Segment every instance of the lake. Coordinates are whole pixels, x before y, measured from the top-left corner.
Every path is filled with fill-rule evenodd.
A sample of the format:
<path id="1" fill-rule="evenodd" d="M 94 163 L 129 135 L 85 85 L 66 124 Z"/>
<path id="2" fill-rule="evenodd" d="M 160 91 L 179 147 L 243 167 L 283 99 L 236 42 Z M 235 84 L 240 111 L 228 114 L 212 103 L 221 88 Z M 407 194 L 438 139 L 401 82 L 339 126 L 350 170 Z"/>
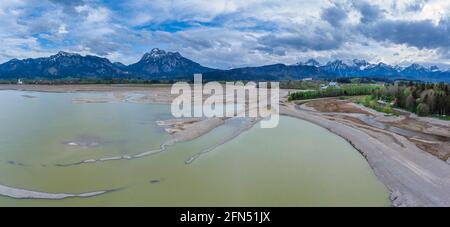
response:
<path id="1" fill-rule="evenodd" d="M 157 154 L 137 159 L 111 161 L 69 166 L 59 165 L 66 163 L 75 163 L 83 160 L 132 155 L 158 148 L 171 137 L 155 121 L 171 119 L 170 105 L 138 104 L 123 102 L 78 104 L 71 101 L 76 98 L 111 97 L 111 93 L 55 93 L 12 91 L 0 91 L 0 185 L 40 192 L 57 193 L 81 193 L 108 190 L 114 190 L 105 194 L 87 198 L 71 198 L 59 200 L 41 199 L 17 199 L 0 196 L 0 206 L 389 206 L 388 191 L 376 178 L 362 155 L 343 139 L 322 128 L 308 122 L 288 117 L 281 117 L 279 126 L 274 129 L 261 129 L 258 124 L 232 140 L 202 155 L 189 165 L 185 163 L 190 157 L 218 143 L 225 137 L 236 131 L 239 119 L 232 120 L 195 140 L 176 144 Z"/>

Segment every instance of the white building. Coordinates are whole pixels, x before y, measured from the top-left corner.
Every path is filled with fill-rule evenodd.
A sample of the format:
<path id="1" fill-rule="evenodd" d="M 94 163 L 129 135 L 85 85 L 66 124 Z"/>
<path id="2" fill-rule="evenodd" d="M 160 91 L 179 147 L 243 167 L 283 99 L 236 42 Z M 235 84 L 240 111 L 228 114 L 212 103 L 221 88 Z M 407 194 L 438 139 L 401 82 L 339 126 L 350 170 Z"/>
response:
<path id="1" fill-rule="evenodd" d="M 23 83 L 24 82 L 20 79 L 18 79 L 17 83 L 18 85 L 22 85 Z"/>
<path id="2" fill-rule="evenodd" d="M 321 85 L 320 89 L 323 90 L 327 89 L 329 87 L 340 88 L 339 84 L 336 82 L 329 82 L 329 83 L 328 85 L 322 84 L 324 85 Z"/>
<path id="3" fill-rule="evenodd" d="M 339 87 L 338 83 L 336 82 L 329 82 L 329 85 L 327 86 L 335 87 Z"/>

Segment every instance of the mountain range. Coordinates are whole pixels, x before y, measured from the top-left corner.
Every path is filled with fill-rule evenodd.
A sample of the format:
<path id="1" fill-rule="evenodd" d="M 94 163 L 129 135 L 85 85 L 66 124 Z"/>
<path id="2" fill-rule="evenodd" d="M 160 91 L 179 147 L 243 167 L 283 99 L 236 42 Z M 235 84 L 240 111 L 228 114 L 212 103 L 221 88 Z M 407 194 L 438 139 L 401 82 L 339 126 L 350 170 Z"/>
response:
<path id="1" fill-rule="evenodd" d="M 191 80 L 194 73 L 203 73 L 206 80 L 286 80 L 297 80 L 306 78 L 325 79 L 333 79 L 345 77 L 373 77 L 392 80 L 397 79 L 419 80 L 433 82 L 450 82 L 450 70 L 440 70 L 437 66 L 425 67 L 415 63 L 407 67 L 393 66 L 382 63 L 373 64 L 363 60 L 344 61 L 340 60 L 331 61 L 323 65 L 313 59 L 293 65 L 277 64 L 254 67 L 247 67 L 224 70 L 209 68 L 184 57 L 179 52 L 168 52 L 155 48 L 143 56 L 138 62 L 128 65 L 117 62 L 112 63 L 109 59 L 90 55 L 83 56 L 78 54 L 64 52 L 62 51 L 49 57 L 21 59 L 13 59 L 0 65 L 0 80 L 29 79 L 35 80 L 40 79 L 82 79 L 86 78 L 103 79 L 122 78 L 151 80 L 155 79 L 174 80 Z"/>

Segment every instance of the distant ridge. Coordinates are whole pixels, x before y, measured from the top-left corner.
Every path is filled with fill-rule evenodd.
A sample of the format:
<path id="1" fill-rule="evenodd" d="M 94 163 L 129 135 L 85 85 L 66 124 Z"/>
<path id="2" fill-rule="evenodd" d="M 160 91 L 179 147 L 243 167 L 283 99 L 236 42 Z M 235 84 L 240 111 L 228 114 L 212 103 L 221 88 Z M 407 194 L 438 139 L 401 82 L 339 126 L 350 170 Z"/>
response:
<path id="1" fill-rule="evenodd" d="M 168 52 L 155 48 L 151 52 L 144 54 L 140 61 L 125 68 L 130 74 L 145 77 L 151 76 L 149 77 L 167 78 L 171 79 L 176 78 L 184 78 L 195 73 L 203 73 L 212 71 L 215 69 L 208 68 L 201 65 L 188 59 L 183 57 L 180 53 L 176 52 Z"/>
<path id="2" fill-rule="evenodd" d="M 116 66 L 107 59 L 91 55 L 83 56 L 76 54 L 61 51 L 56 54 L 49 57 L 47 57 L 32 59 L 31 58 L 22 60 L 14 59 L 0 65 L 0 78 L 4 79 L 17 78 L 32 79 L 36 78 L 55 79 L 71 77 L 78 78 L 83 77 L 87 78 L 92 77 L 110 78 L 115 77 L 122 77 L 128 74 Z"/>
<path id="3" fill-rule="evenodd" d="M 125 78 L 132 79 L 147 79 L 188 80 L 192 79 L 194 73 L 203 73 L 205 80 L 296 80 L 308 77 L 324 79 L 332 79 L 350 77 L 374 77 L 392 80 L 396 79 L 419 80 L 431 82 L 450 81 L 450 71 L 440 70 L 437 66 L 425 67 L 418 64 L 413 64 L 407 67 L 393 66 L 383 63 L 372 64 L 364 60 L 355 59 L 350 61 L 337 60 L 321 65 L 317 60 L 313 59 L 293 65 L 277 64 L 255 67 L 250 67 L 222 70 L 209 68 L 184 57 L 179 52 L 168 52 L 155 48 L 143 56 L 138 62 L 128 65 L 117 62 L 113 63 L 106 58 L 89 55 L 83 56 L 78 54 L 61 51 L 54 55 L 47 57 L 22 59 L 13 59 L 0 65 L 0 79 L 6 80 L 17 79 L 83 79 L 87 78 L 100 79 Z"/>

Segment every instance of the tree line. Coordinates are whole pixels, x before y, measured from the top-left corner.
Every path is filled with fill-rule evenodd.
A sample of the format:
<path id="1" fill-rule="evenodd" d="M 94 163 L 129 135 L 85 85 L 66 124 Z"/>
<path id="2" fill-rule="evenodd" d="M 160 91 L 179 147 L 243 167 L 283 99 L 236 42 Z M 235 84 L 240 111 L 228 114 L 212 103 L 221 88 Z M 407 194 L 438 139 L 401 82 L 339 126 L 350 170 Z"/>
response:
<path id="1" fill-rule="evenodd" d="M 450 88 L 450 84 L 442 83 L 422 83 L 404 82 L 389 85 L 373 91 L 372 96 L 376 99 L 392 103 L 394 107 L 405 109 L 418 114 L 419 116 L 438 115 L 450 115 L 450 96 L 449 92 Z"/>
<path id="2" fill-rule="evenodd" d="M 360 84 L 346 84 L 339 87 L 330 86 L 325 89 L 306 91 L 294 92 L 289 95 L 289 101 L 296 100 L 305 100 L 310 99 L 330 97 L 347 96 L 370 95 L 375 90 L 380 88 L 380 85 Z"/>

